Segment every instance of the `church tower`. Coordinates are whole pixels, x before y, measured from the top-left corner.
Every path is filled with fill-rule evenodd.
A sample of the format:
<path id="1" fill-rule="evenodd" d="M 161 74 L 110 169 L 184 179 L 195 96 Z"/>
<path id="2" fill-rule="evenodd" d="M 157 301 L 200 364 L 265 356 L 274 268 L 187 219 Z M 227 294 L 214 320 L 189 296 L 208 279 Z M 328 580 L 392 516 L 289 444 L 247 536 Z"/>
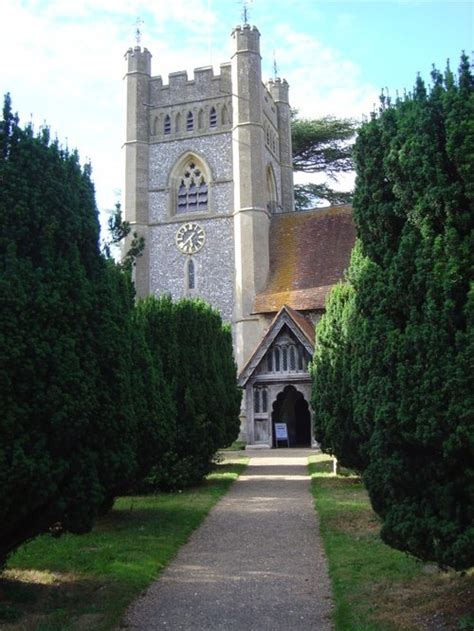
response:
<path id="1" fill-rule="evenodd" d="M 230 62 L 222 64 L 217 76 L 210 67 L 197 68 L 190 79 L 184 71 L 171 73 L 166 82 L 151 73 L 151 53 L 137 46 L 127 51 L 127 112 L 125 218 L 137 232 L 145 237 L 145 254 L 136 262 L 135 279 L 138 296 L 169 294 L 176 299 L 185 296 L 201 297 L 219 310 L 224 320 L 232 323 L 235 356 L 240 370 L 261 339 L 267 321 L 253 312 L 256 295 L 265 289 L 270 272 L 269 240 L 272 215 L 293 210 L 293 179 L 291 165 L 291 137 L 287 82 L 276 79 L 265 86 L 262 82 L 259 30 L 245 23 L 232 31 L 233 54 Z"/>

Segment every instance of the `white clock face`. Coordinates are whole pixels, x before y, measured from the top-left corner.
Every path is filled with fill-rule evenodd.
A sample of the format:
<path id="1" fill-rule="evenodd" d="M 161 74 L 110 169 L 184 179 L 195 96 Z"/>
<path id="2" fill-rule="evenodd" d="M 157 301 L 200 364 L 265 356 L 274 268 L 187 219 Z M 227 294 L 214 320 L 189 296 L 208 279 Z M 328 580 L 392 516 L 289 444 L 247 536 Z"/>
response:
<path id="1" fill-rule="evenodd" d="M 205 234 L 203 228 L 195 223 L 189 222 L 182 225 L 178 230 L 176 234 L 176 245 L 181 252 L 187 254 L 193 254 L 199 251 L 203 247 L 205 240 Z"/>

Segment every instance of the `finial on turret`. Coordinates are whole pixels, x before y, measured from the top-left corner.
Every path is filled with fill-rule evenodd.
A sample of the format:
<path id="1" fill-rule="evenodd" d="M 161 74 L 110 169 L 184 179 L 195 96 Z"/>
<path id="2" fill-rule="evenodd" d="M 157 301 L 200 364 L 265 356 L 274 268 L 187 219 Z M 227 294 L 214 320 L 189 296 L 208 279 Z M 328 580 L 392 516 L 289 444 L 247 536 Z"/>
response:
<path id="1" fill-rule="evenodd" d="M 250 7 L 250 6 L 253 2 L 253 0 L 239 0 L 239 4 L 240 4 L 242 8 L 241 17 L 244 25 L 246 25 L 249 23 Z"/>
<path id="2" fill-rule="evenodd" d="M 144 24 L 144 21 L 139 17 L 138 16 L 134 24 L 135 28 L 135 35 L 136 45 L 139 46 L 141 42 L 141 38 L 142 34 L 140 28 L 140 26 Z"/>
<path id="3" fill-rule="evenodd" d="M 273 50 L 273 68 L 274 80 L 276 80 L 278 76 L 278 69 L 275 50 Z"/>

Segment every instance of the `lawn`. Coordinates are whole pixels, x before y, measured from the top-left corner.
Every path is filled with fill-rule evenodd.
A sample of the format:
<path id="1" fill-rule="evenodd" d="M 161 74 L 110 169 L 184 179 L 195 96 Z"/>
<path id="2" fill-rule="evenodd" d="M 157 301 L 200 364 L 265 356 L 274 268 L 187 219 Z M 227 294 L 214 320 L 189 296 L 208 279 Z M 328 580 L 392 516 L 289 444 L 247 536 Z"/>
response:
<path id="1" fill-rule="evenodd" d="M 5 572 L 0 582 L 0 630 L 7 631 L 82 631 L 114 629 L 128 605 L 156 578 L 197 526 L 201 523 L 213 505 L 225 494 L 229 487 L 246 466 L 246 459 L 224 461 L 199 487 L 180 492 L 143 496 L 131 496 L 117 499 L 112 511 L 99 520 L 92 532 L 81 536 L 68 534 L 57 539 L 44 535 L 24 545 L 10 558 Z"/>
<path id="2" fill-rule="evenodd" d="M 332 471 L 332 459 L 323 454 L 310 457 L 310 471 L 312 475 L 312 489 L 320 521 L 320 528 L 328 560 L 335 602 L 334 619 L 336 631 L 398 631 L 427 629 L 434 630 L 474 630 L 474 572 L 468 572 L 464 575 L 453 572 L 441 572 L 433 565 L 423 563 L 404 553 L 392 549 L 384 544 L 379 537 L 380 522 L 373 512 L 366 492 L 359 478 L 343 471 L 346 475 L 333 476 Z"/>

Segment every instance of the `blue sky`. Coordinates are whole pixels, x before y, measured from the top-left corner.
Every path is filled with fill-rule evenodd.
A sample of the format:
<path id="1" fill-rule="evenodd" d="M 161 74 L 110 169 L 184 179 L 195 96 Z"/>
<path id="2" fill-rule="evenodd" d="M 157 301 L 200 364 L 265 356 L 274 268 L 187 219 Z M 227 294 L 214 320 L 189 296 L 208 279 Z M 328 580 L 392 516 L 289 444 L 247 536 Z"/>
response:
<path id="1" fill-rule="evenodd" d="M 36 126 L 46 121 L 62 141 L 78 149 L 82 159 L 91 159 L 99 208 L 104 214 L 123 193 L 123 157 L 121 148 L 124 138 L 125 95 L 122 78 L 125 72 L 124 52 L 134 43 L 134 23 L 138 15 L 143 19 L 142 42 L 153 54 L 153 74 L 165 75 L 176 70 L 187 69 L 190 76 L 194 67 L 227 61 L 230 55 L 230 31 L 241 19 L 241 3 L 234 0 L 39 0 L 9 0 L 2 9 L 3 28 L 0 59 L 0 92 L 11 92 L 13 104 L 24 123 L 32 119 Z M 474 49 L 474 2 L 412 0 L 375 1 L 299 0 L 253 0 L 249 5 L 250 22 L 257 25 L 262 35 L 261 43 L 265 78 L 271 77 L 274 53 L 281 76 L 289 80 L 291 103 L 305 116 L 314 117 L 328 114 L 357 117 L 370 112 L 383 86 L 392 92 L 412 87 L 417 71 L 428 80 L 432 63 L 443 69 L 448 57 L 456 68 L 462 48 L 469 53 Z"/>

